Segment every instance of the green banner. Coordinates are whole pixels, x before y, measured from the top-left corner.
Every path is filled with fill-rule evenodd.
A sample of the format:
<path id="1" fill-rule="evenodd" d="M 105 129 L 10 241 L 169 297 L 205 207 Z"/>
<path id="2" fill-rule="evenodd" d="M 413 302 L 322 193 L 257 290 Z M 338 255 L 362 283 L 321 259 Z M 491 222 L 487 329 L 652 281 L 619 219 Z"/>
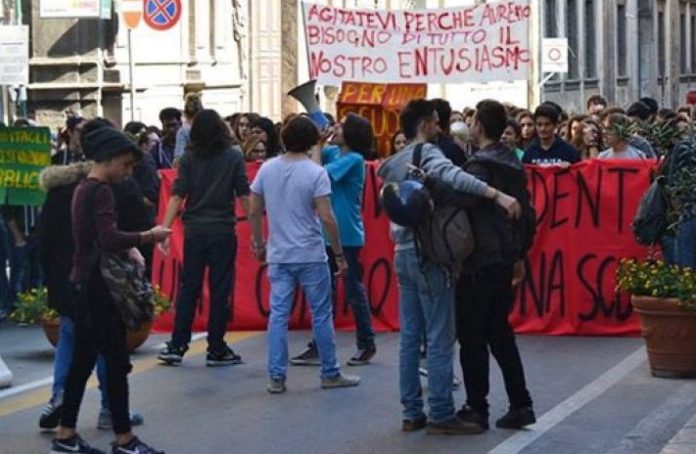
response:
<path id="1" fill-rule="evenodd" d="M 2 128 L 0 132 L 0 201 L 7 205 L 42 205 L 46 194 L 39 188 L 39 174 L 46 167 L 50 165 L 51 137 L 49 128 Z"/>

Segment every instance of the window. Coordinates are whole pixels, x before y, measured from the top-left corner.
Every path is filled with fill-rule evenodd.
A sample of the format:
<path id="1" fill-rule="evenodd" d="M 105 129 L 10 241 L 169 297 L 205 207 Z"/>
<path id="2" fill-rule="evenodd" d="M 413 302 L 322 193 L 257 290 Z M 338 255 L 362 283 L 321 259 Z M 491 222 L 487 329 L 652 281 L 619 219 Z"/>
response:
<path id="1" fill-rule="evenodd" d="M 661 10 L 658 14 L 658 30 L 657 32 L 658 36 L 657 43 L 658 47 L 657 51 L 658 55 L 658 77 L 663 78 L 666 72 L 666 66 L 665 43 L 665 14 Z"/>
<path id="2" fill-rule="evenodd" d="M 687 38 L 688 40 L 686 25 L 686 14 L 682 12 L 680 15 L 680 39 L 679 43 L 680 47 L 680 74 L 687 74 L 688 70 L 687 65 Z"/>
<path id="3" fill-rule="evenodd" d="M 557 21 L 556 12 L 556 0 L 546 0 L 545 3 L 545 37 L 557 37 L 558 35 Z"/>
<path id="4" fill-rule="evenodd" d="M 626 8 L 625 4 L 617 4 L 617 47 L 616 51 L 617 61 L 617 75 L 622 77 L 627 75 L 627 58 L 626 35 Z"/>
<path id="5" fill-rule="evenodd" d="M 596 78 L 596 47 L 595 24 L 595 4 L 594 0 L 585 0 L 585 18 L 584 22 L 585 26 L 584 32 L 585 36 L 585 78 L 590 79 Z"/>
<path id="6" fill-rule="evenodd" d="M 569 61 L 569 68 L 568 79 L 575 80 L 579 78 L 578 63 L 578 59 L 577 55 L 578 49 L 577 8 L 577 4 L 576 0 L 567 0 L 566 29 L 566 35 L 568 39 L 568 43 L 569 51 L 568 55 Z"/>

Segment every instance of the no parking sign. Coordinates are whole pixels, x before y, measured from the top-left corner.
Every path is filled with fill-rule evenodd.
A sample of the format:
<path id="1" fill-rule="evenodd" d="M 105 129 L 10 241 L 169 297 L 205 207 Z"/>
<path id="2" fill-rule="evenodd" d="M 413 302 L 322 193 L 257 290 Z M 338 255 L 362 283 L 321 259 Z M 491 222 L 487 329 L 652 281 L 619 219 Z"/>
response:
<path id="1" fill-rule="evenodd" d="M 156 30 L 162 31 L 167 30 L 175 26 L 181 17 L 182 7 L 180 0 L 145 0 L 144 4 L 143 19 L 147 25 Z"/>
<path id="2" fill-rule="evenodd" d="M 542 41 L 542 72 L 547 73 L 568 73 L 568 42 L 567 38 L 544 38 Z"/>

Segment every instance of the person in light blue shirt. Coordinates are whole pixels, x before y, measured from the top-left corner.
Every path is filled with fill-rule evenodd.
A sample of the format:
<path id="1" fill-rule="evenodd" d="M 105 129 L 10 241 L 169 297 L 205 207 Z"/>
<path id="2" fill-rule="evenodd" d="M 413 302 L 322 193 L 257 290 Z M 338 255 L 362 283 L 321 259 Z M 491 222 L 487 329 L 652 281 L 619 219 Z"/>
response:
<path id="1" fill-rule="evenodd" d="M 365 234 L 361 210 L 361 205 L 365 176 L 365 158 L 374 147 L 375 139 L 372 127 L 368 120 L 355 114 L 350 113 L 335 126 L 330 145 L 313 154 L 313 159 L 319 164 L 323 165 L 331 181 L 331 204 L 340 228 L 340 238 L 348 265 L 348 272 L 344 279 L 345 300 L 352 306 L 356 327 L 357 353 L 348 361 L 349 366 L 367 365 L 376 353 L 370 308 L 364 284 L 359 257 L 365 242 Z M 291 359 L 293 365 L 313 365 L 318 363 L 318 354 L 315 342 L 313 340 L 301 354 Z M 331 257 L 331 250 L 327 248 L 327 252 Z M 333 286 L 335 292 L 336 284 L 334 279 Z"/>

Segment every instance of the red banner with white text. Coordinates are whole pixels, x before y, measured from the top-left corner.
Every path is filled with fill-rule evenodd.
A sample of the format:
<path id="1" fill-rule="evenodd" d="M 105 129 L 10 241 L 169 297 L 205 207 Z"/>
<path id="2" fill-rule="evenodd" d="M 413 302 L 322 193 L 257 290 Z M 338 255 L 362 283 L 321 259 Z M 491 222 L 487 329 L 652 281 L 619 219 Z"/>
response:
<path id="1" fill-rule="evenodd" d="M 516 304 L 510 318 L 517 332 L 563 335 L 626 335 L 639 333 L 639 327 L 627 296 L 616 294 L 614 272 L 621 257 L 644 257 L 647 251 L 633 240 L 630 224 L 641 196 L 646 189 L 655 165 L 653 161 L 594 161 L 583 162 L 566 169 L 555 167 L 528 167 L 529 189 L 537 212 L 538 224 L 534 245 L 528 257 L 527 277 L 519 289 Z M 378 163 L 370 162 L 367 167 L 363 204 L 366 241 L 361 258 L 375 329 L 379 331 L 398 330 L 398 294 L 396 278 L 392 264 L 392 244 L 388 236 L 388 220 L 377 202 L 381 184 L 376 174 Z M 238 206 L 239 220 L 237 226 L 238 248 L 234 294 L 231 298 L 229 330 L 265 330 L 269 313 L 269 287 L 265 267 L 256 262 L 251 252 L 249 225 Z M 168 295 L 176 297 L 183 256 L 183 230 L 181 222 L 176 220 L 169 256 L 156 252 L 152 279 Z M 310 308 L 299 290 L 291 319 L 291 328 L 309 328 L 311 324 Z M 335 324 L 338 329 L 352 329 L 354 325 L 350 308 L 344 301 L 340 286 L 334 306 Z M 194 330 L 205 330 L 207 325 L 208 301 L 207 284 L 197 306 Z M 160 213 L 164 211 L 176 174 L 175 170 L 162 173 Z M 173 325 L 173 312 L 157 319 L 155 329 L 169 331 Z M 251 181 L 257 172 L 259 164 L 255 163 L 246 167 Z"/>

